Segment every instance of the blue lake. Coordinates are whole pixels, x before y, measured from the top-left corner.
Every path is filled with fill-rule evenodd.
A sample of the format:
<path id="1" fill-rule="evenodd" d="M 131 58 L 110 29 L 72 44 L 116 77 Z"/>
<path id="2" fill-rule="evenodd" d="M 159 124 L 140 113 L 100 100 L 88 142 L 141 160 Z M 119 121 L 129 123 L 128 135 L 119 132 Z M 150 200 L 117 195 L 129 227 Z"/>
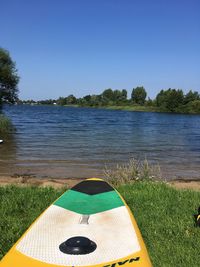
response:
<path id="1" fill-rule="evenodd" d="M 200 115 L 187 115 L 160 113 L 117 111 L 103 109 L 81 108 L 50 106 L 36 106 L 20 105 L 18 106 L 5 106 L 3 112 L 12 119 L 13 123 L 17 130 L 15 134 L 7 139 L 0 147 L 0 175 L 13 174 L 29 174 L 41 177 L 80 177 L 103 176 L 103 171 L 106 165 L 110 168 L 114 167 L 117 163 L 125 163 L 131 158 L 143 159 L 146 158 L 153 164 L 159 164 L 164 177 L 170 178 L 200 178 Z"/>

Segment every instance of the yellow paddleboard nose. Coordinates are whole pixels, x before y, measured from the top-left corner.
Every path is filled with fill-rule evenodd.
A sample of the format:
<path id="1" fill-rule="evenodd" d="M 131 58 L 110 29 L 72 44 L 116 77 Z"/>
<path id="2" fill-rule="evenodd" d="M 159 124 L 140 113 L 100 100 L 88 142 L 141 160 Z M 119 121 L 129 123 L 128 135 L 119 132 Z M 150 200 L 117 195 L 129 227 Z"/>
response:
<path id="1" fill-rule="evenodd" d="M 43 213 L 31 226 L 1 261 L 0 266 L 3 267 L 59 267 L 63 266 L 68 267 L 74 266 L 87 267 L 117 267 L 122 265 L 126 267 L 148 267 L 152 266 L 143 240 L 135 220 L 129 208 L 119 193 L 111 186 L 106 182 L 98 178 L 91 178 L 83 181 L 67 191 L 48 208 Z"/>

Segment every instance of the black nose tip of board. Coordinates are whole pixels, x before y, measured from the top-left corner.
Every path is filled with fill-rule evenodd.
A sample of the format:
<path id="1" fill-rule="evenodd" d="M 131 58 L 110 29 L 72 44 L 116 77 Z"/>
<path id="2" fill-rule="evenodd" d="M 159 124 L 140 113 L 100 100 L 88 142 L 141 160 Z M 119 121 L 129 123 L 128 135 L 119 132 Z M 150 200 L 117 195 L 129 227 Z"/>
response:
<path id="1" fill-rule="evenodd" d="M 59 247 L 60 251 L 66 254 L 75 255 L 81 255 L 88 254 L 92 252 L 96 249 L 97 246 L 96 243 L 85 237 L 79 236 L 74 237 L 70 238 L 61 244 L 60 245 Z"/>

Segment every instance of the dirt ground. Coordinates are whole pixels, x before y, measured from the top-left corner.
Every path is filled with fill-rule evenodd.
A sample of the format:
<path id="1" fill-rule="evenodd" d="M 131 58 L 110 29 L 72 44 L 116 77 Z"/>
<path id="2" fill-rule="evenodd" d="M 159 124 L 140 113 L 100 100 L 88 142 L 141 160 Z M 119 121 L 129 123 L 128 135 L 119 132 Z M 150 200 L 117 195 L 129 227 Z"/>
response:
<path id="1" fill-rule="evenodd" d="M 200 179 L 199 181 L 193 180 L 174 180 L 176 181 L 171 181 L 169 184 L 174 187 L 178 189 L 189 189 L 193 190 L 200 191 Z"/>
<path id="2" fill-rule="evenodd" d="M 32 186 L 43 186 L 41 187 L 51 186 L 55 188 L 70 187 L 74 186 L 76 184 L 82 180 L 83 179 L 51 179 L 53 178 L 47 179 L 40 178 L 21 176 L 17 177 L 7 176 L 0 176 L 0 186 L 4 185 L 13 184 L 23 186 L 29 185 Z"/>
<path id="3" fill-rule="evenodd" d="M 77 179 L 73 178 L 73 179 L 68 178 L 68 179 L 64 178 L 56 179 L 52 178 L 48 179 L 44 178 L 43 179 L 34 177 L 24 176 L 13 177 L 11 176 L 0 176 L 0 186 L 11 184 L 15 184 L 17 185 L 24 186 L 29 185 L 46 187 L 47 186 L 51 186 L 55 188 L 60 188 L 65 187 L 69 188 L 73 186 L 79 182 L 84 179 Z M 188 189 L 200 191 L 200 180 L 173 180 L 175 181 L 166 182 L 170 185 L 178 189 Z"/>

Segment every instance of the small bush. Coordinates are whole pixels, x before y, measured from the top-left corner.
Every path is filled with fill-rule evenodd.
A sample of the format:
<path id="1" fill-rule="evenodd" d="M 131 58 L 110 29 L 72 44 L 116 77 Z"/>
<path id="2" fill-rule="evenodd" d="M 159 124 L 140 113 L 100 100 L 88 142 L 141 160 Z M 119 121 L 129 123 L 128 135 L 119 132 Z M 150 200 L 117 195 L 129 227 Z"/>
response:
<path id="1" fill-rule="evenodd" d="M 162 175 L 161 176 L 161 171 L 159 165 L 150 165 L 148 161 L 146 159 L 143 161 L 138 160 L 134 159 L 130 159 L 128 163 L 126 164 L 117 165 L 115 169 L 109 169 L 106 167 L 104 171 L 105 177 L 106 180 L 110 183 L 115 186 L 122 184 L 129 184 L 135 181 L 148 180 L 156 180 L 161 179 Z"/>
<path id="2" fill-rule="evenodd" d="M 3 115 L 0 115 L 0 134 L 2 135 L 6 135 L 12 132 L 13 132 L 14 128 L 12 124 L 11 120 Z"/>

